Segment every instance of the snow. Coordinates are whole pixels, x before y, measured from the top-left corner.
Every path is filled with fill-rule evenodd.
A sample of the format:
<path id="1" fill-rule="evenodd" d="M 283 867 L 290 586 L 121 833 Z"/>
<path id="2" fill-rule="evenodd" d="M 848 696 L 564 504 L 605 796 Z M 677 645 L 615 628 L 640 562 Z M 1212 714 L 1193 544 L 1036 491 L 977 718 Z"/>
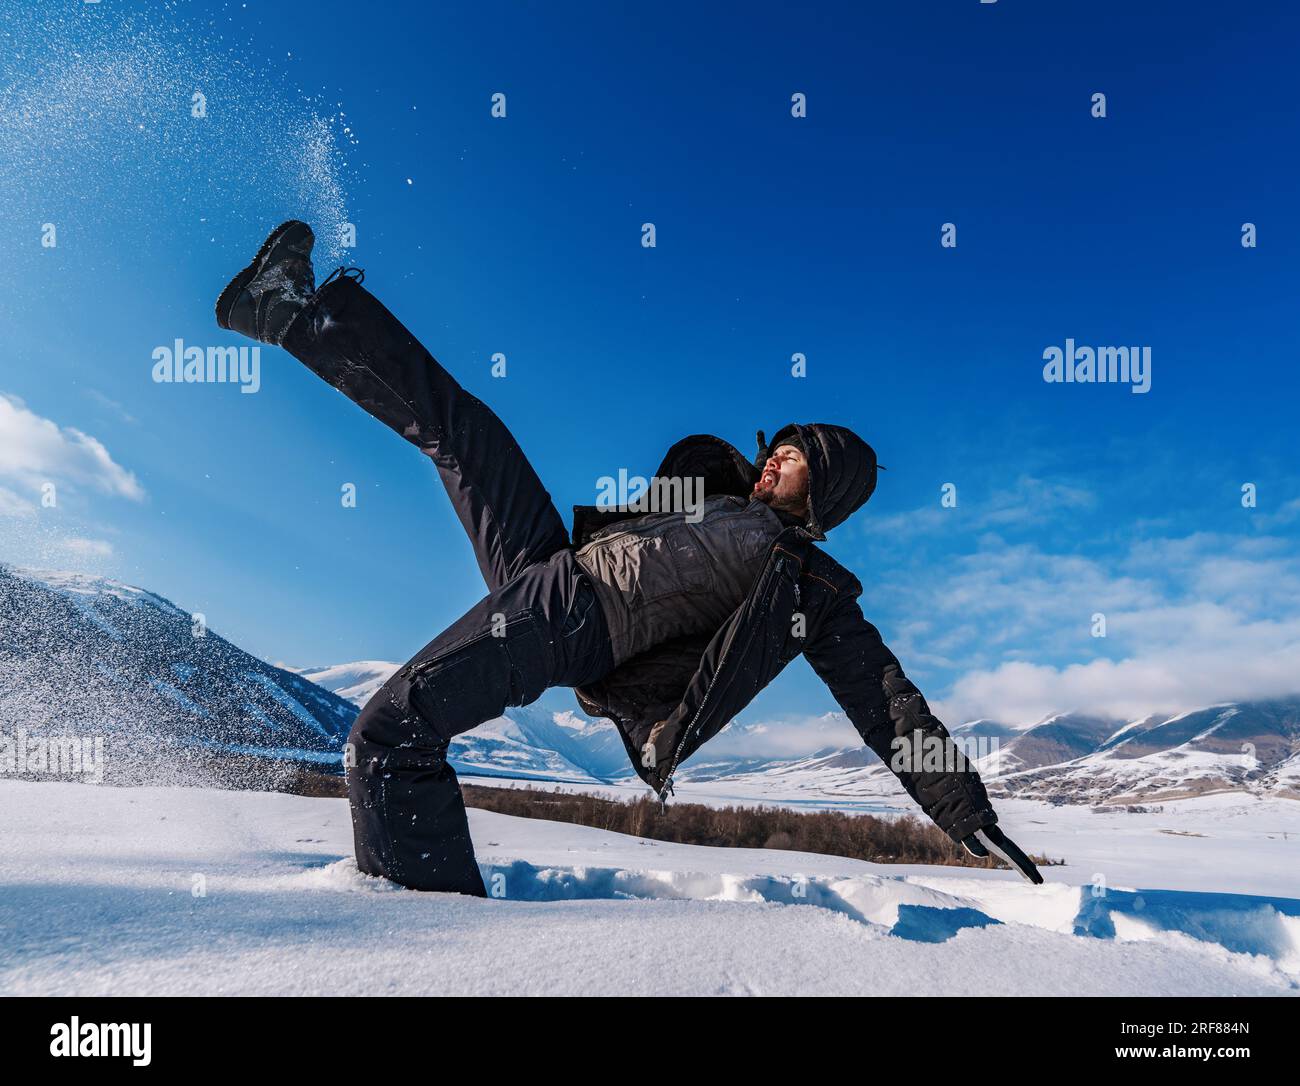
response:
<path id="1" fill-rule="evenodd" d="M 280 223 L 289 208 L 316 227 L 318 268 L 344 261 L 343 228 L 349 221 L 347 192 L 354 174 L 347 156 L 359 143 L 340 109 L 327 107 L 320 94 L 307 98 L 286 90 L 284 66 L 239 51 L 177 5 L 149 4 L 147 16 L 96 19 L 93 34 L 87 39 L 81 5 L 29 4 L 0 0 L 0 21 L 6 28 L 6 48 L 0 55 L 0 190 L 6 194 L 6 222 L 34 218 L 42 208 L 60 208 L 59 230 L 81 238 L 83 250 L 98 241 L 106 202 L 120 213 L 147 215 L 158 191 L 175 192 L 199 214 L 203 235 L 222 247 L 229 265 L 239 267 L 248 247 L 247 223 Z M 194 92 L 202 92 L 208 107 L 200 117 L 190 110 Z M 30 57 L 43 58 L 34 70 Z"/>
<path id="2" fill-rule="evenodd" d="M 1095 814 L 1096 842 L 1080 836 L 1085 816 L 1030 829 L 1027 802 L 1016 812 L 1022 844 L 1038 848 L 1035 835 L 1083 862 L 1047 869 L 1047 885 L 1032 888 L 1007 872 L 916 866 L 897 867 L 776 850 L 738 850 L 660 843 L 589 828 L 470 810 L 471 826 L 488 885 L 505 896 L 484 900 L 407 891 L 358 873 L 352 861 L 350 818 L 345 801 L 268 793 L 160 788 L 115 788 L 2 780 L 0 817 L 9 832 L 0 862 L 0 993 L 7 994 L 808 994 L 1296 994 L 1300 989 L 1300 902 L 1294 836 L 1285 842 L 1272 824 L 1287 805 L 1241 809 L 1203 802 L 1190 821 L 1223 826 L 1222 834 L 1202 839 L 1178 837 Z M 1146 878 L 1125 886 L 1115 864 L 1101 894 L 1090 884 L 1091 848 L 1110 848 L 1126 838 L 1137 845 Z M 1260 897 L 1233 888 L 1268 861 L 1275 887 Z M 1198 888 L 1172 889 L 1170 875 L 1182 871 Z M 1290 866 L 1275 866 L 1289 848 Z"/>
<path id="3" fill-rule="evenodd" d="M 11 567 L 11 571 L 17 576 L 46 586 L 71 598 L 84 597 L 86 601 L 85 614 L 92 619 L 99 616 L 93 605 L 96 600 L 107 597 L 114 598 L 134 605 L 145 604 L 169 616 L 179 616 L 188 622 L 191 616 L 166 599 L 144 589 L 107 578 L 73 571 L 25 569 Z"/>
<path id="4" fill-rule="evenodd" d="M 1237 793 L 1219 794 L 1158 804 L 1136 812 L 1119 809 L 1102 811 L 1079 805 L 1053 805 L 1038 801 L 1001 797 L 994 802 L 1001 827 L 1027 852 L 1069 860 L 1069 867 L 1053 866 L 1049 878 L 1090 884 L 1099 878 L 1109 885 L 1159 885 L 1172 889 L 1300 898 L 1300 802 Z M 884 817 L 919 816 L 919 810 L 892 777 L 871 798 L 779 791 L 762 774 L 707 782 L 685 781 L 675 785 L 675 802 L 700 803 L 716 807 L 758 804 L 804 810 L 842 810 Z M 640 782 L 581 784 L 506 780 L 460 774 L 463 783 L 497 787 L 528 787 L 596 794 L 619 800 L 647 794 Z"/>
<path id="5" fill-rule="evenodd" d="M 169 698 L 179 706 L 187 711 L 202 717 L 208 717 L 212 716 L 204 708 L 196 703 L 181 691 L 170 684 L 160 679 L 154 678 L 151 683 L 155 690 Z M 175 671 L 176 665 L 172 665 Z"/>
<path id="6" fill-rule="evenodd" d="M 281 687 L 266 676 L 257 671 L 249 671 L 244 674 L 246 678 L 257 683 L 280 704 L 306 726 L 316 731 L 327 741 L 334 741 L 336 736 L 322 726 L 312 714 L 308 712 L 298 700 L 292 697 Z"/>

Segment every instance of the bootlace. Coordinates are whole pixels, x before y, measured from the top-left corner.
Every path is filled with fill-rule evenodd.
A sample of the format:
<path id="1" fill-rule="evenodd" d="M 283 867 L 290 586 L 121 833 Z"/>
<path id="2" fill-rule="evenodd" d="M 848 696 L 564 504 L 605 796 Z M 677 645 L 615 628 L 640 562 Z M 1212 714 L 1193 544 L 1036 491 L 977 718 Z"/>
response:
<path id="1" fill-rule="evenodd" d="M 337 279 L 350 278 L 360 286 L 364 281 L 365 273 L 362 268 L 339 266 L 317 287 L 317 292 Z"/>

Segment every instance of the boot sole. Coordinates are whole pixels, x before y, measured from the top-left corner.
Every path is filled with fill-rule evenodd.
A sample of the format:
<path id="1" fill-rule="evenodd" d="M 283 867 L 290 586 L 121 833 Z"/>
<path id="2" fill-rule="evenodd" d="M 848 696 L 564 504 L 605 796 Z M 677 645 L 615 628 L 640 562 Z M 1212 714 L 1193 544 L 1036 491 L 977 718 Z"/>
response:
<path id="1" fill-rule="evenodd" d="M 298 220 L 290 220 L 283 223 L 272 231 L 262 244 L 252 262 L 232 279 L 222 291 L 217 300 L 215 307 L 215 315 L 218 326 L 223 329 L 230 329 L 226 316 L 233 307 L 234 303 L 250 281 L 261 271 L 261 267 L 266 257 L 289 229 L 294 227 L 305 226 L 310 234 L 310 227 Z"/>

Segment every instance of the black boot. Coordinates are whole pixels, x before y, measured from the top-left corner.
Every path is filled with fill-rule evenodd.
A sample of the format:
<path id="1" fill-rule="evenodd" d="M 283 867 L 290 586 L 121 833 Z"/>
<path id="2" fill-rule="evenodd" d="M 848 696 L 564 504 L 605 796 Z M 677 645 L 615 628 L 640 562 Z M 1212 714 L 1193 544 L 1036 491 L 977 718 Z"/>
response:
<path id="1" fill-rule="evenodd" d="M 274 230 L 263 243 L 252 263 L 231 280 L 216 302 L 216 319 L 220 327 L 239 332 L 261 342 L 278 346 L 292 323 L 315 291 L 314 273 L 310 259 L 315 236 L 306 223 L 291 219 Z"/>

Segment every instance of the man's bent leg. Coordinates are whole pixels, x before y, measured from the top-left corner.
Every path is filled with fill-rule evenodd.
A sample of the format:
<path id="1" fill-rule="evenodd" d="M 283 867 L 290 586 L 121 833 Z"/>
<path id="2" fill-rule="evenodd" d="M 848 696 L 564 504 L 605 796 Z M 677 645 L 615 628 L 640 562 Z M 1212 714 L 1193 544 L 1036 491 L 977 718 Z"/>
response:
<path id="1" fill-rule="evenodd" d="M 491 594 L 426 647 L 380 689 L 358 716 L 349 739 L 352 755 L 347 773 L 358 866 L 369 874 L 381 875 L 415 889 L 484 894 L 456 776 L 446 759 L 447 746 L 456 735 L 502 715 L 506 707 L 530 704 L 550 686 L 593 682 L 614 666 L 607 627 L 589 580 L 567 548 Z"/>
<path id="2" fill-rule="evenodd" d="M 430 741 L 417 721 L 382 688 L 365 706 L 348 739 L 352 755 L 347 777 L 358 869 L 367 874 L 386 877 L 411 888 L 487 896 L 472 847 L 464 803 L 454 769 L 445 759 L 446 745 Z"/>
<path id="3" fill-rule="evenodd" d="M 290 326 L 281 345 L 322 378 L 433 459 L 458 516 L 467 531 L 489 590 L 499 589 L 532 564 L 545 561 L 568 542 L 567 531 L 548 494 L 509 430 L 483 402 L 463 389 L 399 321 L 356 280 L 345 277 L 323 284 Z"/>

